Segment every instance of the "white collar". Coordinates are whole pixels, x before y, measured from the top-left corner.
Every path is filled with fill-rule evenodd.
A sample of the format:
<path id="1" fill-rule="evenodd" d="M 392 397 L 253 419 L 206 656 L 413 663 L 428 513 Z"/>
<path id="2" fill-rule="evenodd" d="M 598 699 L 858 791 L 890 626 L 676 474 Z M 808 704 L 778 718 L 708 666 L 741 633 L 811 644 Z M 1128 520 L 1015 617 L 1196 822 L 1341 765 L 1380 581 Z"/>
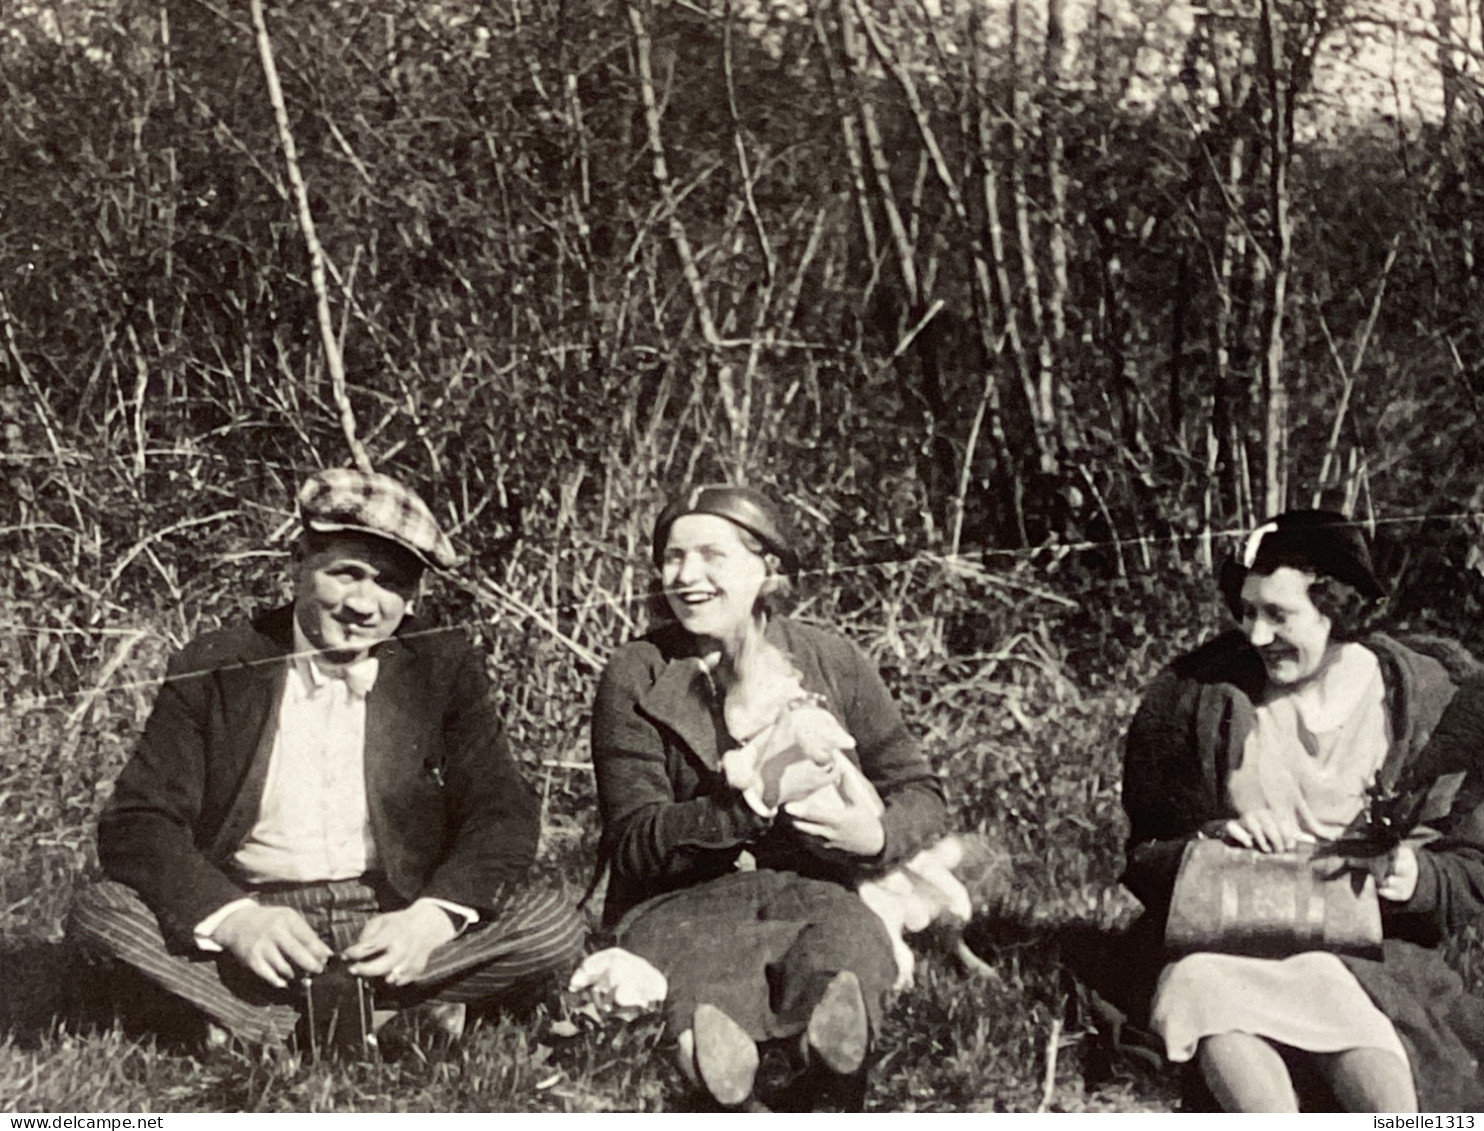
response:
<path id="1" fill-rule="evenodd" d="M 354 697 L 364 698 L 373 687 L 379 670 L 379 659 L 368 652 L 348 663 L 338 663 L 330 660 L 309 641 L 295 614 L 293 621 L 293 638 L 294 650 L 291 659 L 302 675 L 312 696 L 332 680 L 343 680 Z"/>

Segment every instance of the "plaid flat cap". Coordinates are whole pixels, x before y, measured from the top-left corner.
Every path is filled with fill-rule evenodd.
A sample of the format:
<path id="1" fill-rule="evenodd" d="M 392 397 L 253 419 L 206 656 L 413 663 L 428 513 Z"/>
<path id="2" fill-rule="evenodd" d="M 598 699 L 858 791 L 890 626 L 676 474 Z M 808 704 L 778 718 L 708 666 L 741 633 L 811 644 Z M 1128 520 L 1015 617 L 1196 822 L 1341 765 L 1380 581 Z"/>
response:
<path id="1" fill-rule="evenodd" d="M 321 532 L 356 531 L 384 538 L 405 547 L 432 569 L 451 569 L 460 559 L 425 503 L 414 491 L 388 476 L 346 468 L 330 468 L 315 473 L 303 484 L 297 499 L 302 522 L 306 528 Z"/>

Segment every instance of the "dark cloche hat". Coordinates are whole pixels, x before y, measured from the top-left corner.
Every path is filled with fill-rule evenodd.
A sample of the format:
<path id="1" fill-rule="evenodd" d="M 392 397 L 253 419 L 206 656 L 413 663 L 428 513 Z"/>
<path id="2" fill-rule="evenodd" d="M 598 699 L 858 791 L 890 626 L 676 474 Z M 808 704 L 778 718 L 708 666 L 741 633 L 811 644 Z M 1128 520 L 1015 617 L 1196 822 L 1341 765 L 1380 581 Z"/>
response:
<path id="1" fill-rule="evenodd" d="M 670 528 L 681 517 L 693 514 L 707 514 L 721 517 L 746 530 L 762 542 L 765 550 L 778 556 L 783 573 L 796 572 L 798 560 L 774 503 L 767 496 L 750 487 L 726 484 L 712 484 L 694 487 L 670 502 L 661 513 L 655 525 L 652 543 L 652 558 L 657 567 L 661 564 Z"/>
<path id="2" fill-rule="evenodd" d="M 1239 554 L 1223 563 L 1221 581 L 1222 592 L 1238 592 L 1248 572 L 1267 574 L 1285 566 L 1332 578 L 1348 585 L 1370 601 L 1381 600 L 1387 593 L 1375 575 L 1367 542 L 1357 525 L 1347 516 L 1338 512 L 1322 510 L 1295 510 L 1280 514 L 1257 527 L 1247 538 Z"/>
<path id="3" fill-rule="evenodd" d="M 329 468 L 312 474 L 297 494 L 300 517 L 306 529 L 322 532 L 352 531 L 373 535 L 403 546 L 427 566 L 436 569 L 450 569 L 458 563 L 459 558 L 425 503 L 414 491 L 389 476 L 347 468 Z"/>

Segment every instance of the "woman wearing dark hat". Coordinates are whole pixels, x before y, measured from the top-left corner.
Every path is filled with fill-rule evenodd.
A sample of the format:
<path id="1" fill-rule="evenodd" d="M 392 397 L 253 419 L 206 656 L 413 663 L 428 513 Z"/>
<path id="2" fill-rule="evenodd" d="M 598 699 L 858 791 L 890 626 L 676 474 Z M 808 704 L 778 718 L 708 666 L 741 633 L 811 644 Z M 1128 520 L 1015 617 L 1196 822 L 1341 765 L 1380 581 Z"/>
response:
<path id="1" fill-rule="evenodd" d="M 940 787 L 874 667 L 855 646 L 834 633 L 789 620 L 776 612 L 797 560 L 772 501 L 751 488 L 723 485 L 696 488 L 664 509 L 654 530 L 653 555 L 662 588 L 659 627 L 616 651 L 601 680 L 593 716 L 593 749 L 609 878 L 603 917 L 620 945 L 652 962 L 669 980 L 666 1017 L 685 1071 L 725 1106 L 750 1100 L 762 1042 L 787 1041 L 811 1069 L 848 1082 L 859 1096 L 870 1042 L 897 971 L 884 926 L 853 893 L 856 883 L 910 856 L 942 834 L 946 812 Z M 732 773 L 736 758 L 792 726 L 790 734 L 824 736 L 829 756 L 797 761 L 783 776 L 745 788 Z"/>
<path id="2" fill-rule="evenodd" d="M 1125 941 L 1159 962 L 1148 1018 L 1172 1062 L 1193 1061 L 1214 1102 L 1227 1111 L 1283 1111 L 1316 1101 L 1364 1111 L 1471 1110 L 1484 1105 L 1475 1055 L 1484 1051 L 1484 1001 L 1469 997 L 1436 948 L 1484 907 L 1484 812 L 1471 785 L 1453 806 L 1435 789 L 1441 819 L 1355 867 L 1373 875 L 1384 935 L 1379 958 L 1310 950 L 1280 958 L 1201 950 L 1179 955 L 1162 949 L 1177 872 L 1191 840 L 1206 837 L 1271 855 L 1355 833 L 1377 786 L 1425 794 L 1436 781 L 1436 746 L 1423 753 L 1462 677 L 1475 666 L 1459 646 L 1435 639 L 1401 641 L 1363 629 L 1384 598 L 1363 537 L 1342 514 L 1294 510 L 1259 527 L 1220 572 L 1220 590 L 1239 627 L 1178 660 L 1153 681 L 1132 724 L 1126 745 L 1123 802 L 1131 824 L 1124 882 L 1147 908 Z"/>

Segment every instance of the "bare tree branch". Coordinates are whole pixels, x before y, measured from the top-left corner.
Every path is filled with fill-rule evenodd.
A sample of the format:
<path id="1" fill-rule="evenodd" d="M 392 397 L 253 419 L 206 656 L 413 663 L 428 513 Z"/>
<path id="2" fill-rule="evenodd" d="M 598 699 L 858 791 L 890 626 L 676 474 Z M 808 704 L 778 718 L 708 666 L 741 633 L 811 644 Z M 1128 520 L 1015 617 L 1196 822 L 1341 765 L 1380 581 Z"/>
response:
<path id="1" fill-rule="evenodd" d="M 357 435 L 357 426 L 347 387 L 342 355 L 330 311 L 326 275 L 326 256 L 317 235 L 309 203 L 307 189 L 300 167 L 261 0 L 249 0 L 257 46 L 297 211 L 297 219 L 310 256 L 311 284 L 315 294 L 317 321 L 341 428 L 356 466 L 367 473 L 372 470 L 371 459 Z"/>

